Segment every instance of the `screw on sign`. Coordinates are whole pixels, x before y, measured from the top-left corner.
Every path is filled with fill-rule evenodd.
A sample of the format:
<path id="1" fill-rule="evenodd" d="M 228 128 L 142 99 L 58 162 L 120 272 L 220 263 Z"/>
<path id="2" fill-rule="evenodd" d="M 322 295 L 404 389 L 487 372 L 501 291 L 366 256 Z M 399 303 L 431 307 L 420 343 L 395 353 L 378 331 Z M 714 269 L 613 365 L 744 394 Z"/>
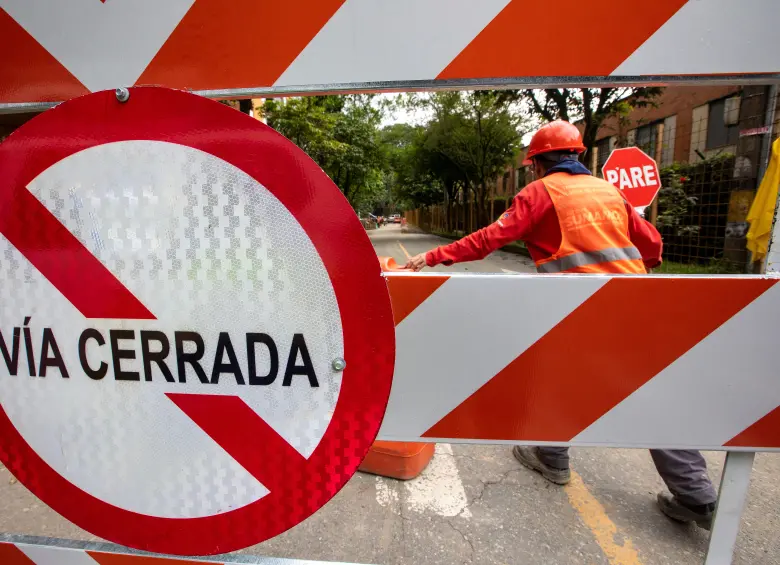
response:
<path id="1" fill-rule="evenodd" d="M 614 149 L 603 166 L 602 171 L 604 178 L 622 191 L 627 201 L 641 212 L 647 206 L 651 204 L 661 187 L 660 176 L 656 162 L 639 148 L 634 147 Z"/>
<path id="2" fill-rule="evenodd" d="M 389 395 L 394 359 L 394 331 L 388 294 L 372 247 L 357 217 L 329 178 L 297 147 L 263 124 L 226 106 L 183 92 L 153 88 L 132 88 L 127 102 L 119 102 L 114 91 L 96 93 L 64 103 L 29 122 L 0 145 L 0 290 L 0 461 L 35 495 L 72 522 L 107 540 L 144 550 L 185 555 L 222 553 L 252 545 L 294 526 L 328 501 L 356 471 L 377 433 Z M 324 212 L 332 219 L 325 231 L 318 220 Z"/>

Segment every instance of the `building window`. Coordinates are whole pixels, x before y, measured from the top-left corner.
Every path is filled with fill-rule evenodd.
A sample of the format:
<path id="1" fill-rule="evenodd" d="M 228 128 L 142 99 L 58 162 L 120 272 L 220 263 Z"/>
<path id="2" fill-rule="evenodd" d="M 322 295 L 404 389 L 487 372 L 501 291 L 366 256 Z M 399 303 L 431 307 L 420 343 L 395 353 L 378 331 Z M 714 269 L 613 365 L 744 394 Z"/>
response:
<path id="1" fill-rule="evenodd" d="M 734 119 L 734 103 L 729 102 L 729 99 L 721 99 L 709 103 L 709 110 L 706 143 L 706 149 L 709 150 L 736 144 L 739 136 L 739 130 L 738 119 Z"/>
<path id="2" fill-rule="evenodd" d="M 664 125 L 661 154 L 661 162 L 657 165 L 664 167 L 673 164 L 675 152 L 676 130 L 677 115 L 673 115 L 664 119 Z"/>
<path id="3" fill-rule="evenodd" d="M 655 158 L 657 143 L 657 123 L 647 124 L 636 129 L 636 136 L 635 145 L 651 157 Z"/>

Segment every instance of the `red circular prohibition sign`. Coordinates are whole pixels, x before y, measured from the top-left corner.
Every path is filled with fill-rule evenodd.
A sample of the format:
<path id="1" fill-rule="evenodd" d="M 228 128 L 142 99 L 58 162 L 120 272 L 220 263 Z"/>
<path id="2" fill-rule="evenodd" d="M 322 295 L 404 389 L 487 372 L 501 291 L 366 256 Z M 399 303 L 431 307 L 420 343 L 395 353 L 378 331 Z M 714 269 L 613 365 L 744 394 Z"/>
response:
<path id="1" fill-rule="evenodd" d="M 0 461 L 35 495 L 66 518 L 95 535 L 123 545 L 156 552 L 184 555 L 204 555 L 238 550 L 280 534 L 311 515 L 337 493 L 357 469 L 379 429 L 389 396 L 395 354 L 394 333 L 389 296 L 372 246 L 351 207 L 325 173 L 295 145 L 259 121 L 213 101 L 183 92 L 159 88 L 132 88 L 128 103 L 119 103 L 113 91 L 99 92 L 66 102 L 27 123 L 0 145 L 0 231 L 18 248 L 12 235 L 20 233 L 19 214 L 24 212 L 29 193 L 25 188 L 37 175 L 72 154 L 97 145 L 126 140 L 154 140 L 188 146 L 208 153 L 237 167 L 266 187 L 293 215 L 313 242 L 331 280 L 341 316 L 346 365 L 334 414 L 318 446 L 307 460 L 288 461 L 289 444 L 260 445 L 244 451 L 246 459 L 239 461 L 245 468 L 264 464 L 275 477 L 267 495 L 243 507 L 220 514 L 196 518 L 159 518 L 121 509 L 88 494 L 57 473 L 28 445 L 0 405 Z M 34 264 L 47 263 L 52 270 L 73 268 L 61 242 L 43 234 L 46 244 L 23 252 Z M 190 406 L 190 415 L 210 410 L 208 406 Z"/>

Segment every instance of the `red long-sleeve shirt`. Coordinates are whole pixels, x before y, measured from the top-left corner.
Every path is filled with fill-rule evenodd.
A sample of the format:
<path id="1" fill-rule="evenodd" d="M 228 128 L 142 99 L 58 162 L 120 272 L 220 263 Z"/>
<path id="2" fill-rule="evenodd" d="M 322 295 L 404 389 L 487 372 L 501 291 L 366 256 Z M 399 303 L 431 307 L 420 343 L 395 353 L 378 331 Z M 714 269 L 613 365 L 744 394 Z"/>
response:
<path id="1" fill-rule="evenodd" d="M 528 185 L 516 195 L 510 208 L 493 224 L 449 245 L 439 247 L 426 253 L 426 263 L 430 267 L 440 264 L 449 265 L 456 263 L 483 259 L 492 252 L 511 242 L 521 240 L 525 242 L 533 260 L 537 262 L 550 257 L 557 252 L 561 244 L 561 232 L 559 222 L 551 199 L 542 181 L 538 180 Z M 626 201 L 626 208 L 629 218 L 629 236 L 634 246 L 639 250 L 646 268 L 653 268 L 661 264 L 662 243 L 660 235 L 653 225 L 645 220 Z"/>

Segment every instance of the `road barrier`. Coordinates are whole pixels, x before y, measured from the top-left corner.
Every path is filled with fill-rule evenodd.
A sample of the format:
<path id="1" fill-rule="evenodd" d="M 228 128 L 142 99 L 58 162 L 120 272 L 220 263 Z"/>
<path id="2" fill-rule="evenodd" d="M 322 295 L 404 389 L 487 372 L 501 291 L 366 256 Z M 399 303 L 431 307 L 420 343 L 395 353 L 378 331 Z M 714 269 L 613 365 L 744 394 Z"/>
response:
<path id="1" fill-rule="evenodd" d="M 654 275 L 625 277 L 552 275 L 424 274 L 387 273 L 396 329 L 396 367 L 389 404 L 380 432 L 381 439 L 486 442 L 537 442 L 595 446 L 773 450 L 780 448 L 780 388 L 777 384 L 772 331 L 756 332 L 760 328 L 769 329 L 780 314 L 780 287 L 775 276 L 674 277 Z M 674 311 L 673 321 L 659 315 L 638 321 L 633 304 L 654 311 Z"/>
<path id="2" fill-rule="evenodd" d="M 24 2 L 3 2 L 0 14 L 0 114 L 50 110 L 0 144 L 0 213 L 2 289 L 3 373 L 0 377 L 0 460 L 35 494 L 72 521 L 107 539 L 177 555 L 206 554 L 247 547 L 292 527 L 320 507 L 349 479 L 374 440 L 718 449 L 728 451 L 706 564 L 726 564 L 732 557 L 755 451 L 780 450 L 780 400 L 773 335 L 780 310 L 777 244 L 770 249 L 767 276 L 653 277 L 380 274 L 364 229 L 322 170 L 290 143 L 244 115 L 183 93 L 140 86 L 152 83 L 222 98 L 321 93 L 451 89 L 680 84 L 777 84 L 777 1 L 756 0 L 751 10 L 729 0 L 671 0 L 634 6 L 631 32 L 626 34 L 624 12 L 611 5 L 575 7 L 558 32 L 567 42 L 548 42 L 544 25 L 526 30 L 549 50 L 543 59 L 528 58 L 526 43 L 510 41 L 519 20 L 545 21 L 547 6 L 514 0 L 452 4 L 447 0 L 389 3 L 346 0 L 225 5 L 203 0 L 47 4 L 47 11 Z M 0 563 L 20 564 L 193 562 L 105 545 L 6 535 L 0 538 Z M 570 44 L 594 45 L 593 26 L 622 29 L 608 47 L 571 62 Z M 653 312 L 662 305 L 675 320 L 646 317 L 627 331 L 639 307 Z M 284 563 L 244 557 L 201 559 L 206 562 Z M 130 422 L 153 427 L 145 434 L 126 434 Z M 256 21 L 274 21 L 267 33 L 257 33 Z M 770 139 L 775 116 L 767 111 L 766 140 Z M 51 18 L 70 33 L 52 33 Z M 154 472 L 116 475 L 141 466 Z M 398 29 L 411 29 L 399 49 Z"/>

